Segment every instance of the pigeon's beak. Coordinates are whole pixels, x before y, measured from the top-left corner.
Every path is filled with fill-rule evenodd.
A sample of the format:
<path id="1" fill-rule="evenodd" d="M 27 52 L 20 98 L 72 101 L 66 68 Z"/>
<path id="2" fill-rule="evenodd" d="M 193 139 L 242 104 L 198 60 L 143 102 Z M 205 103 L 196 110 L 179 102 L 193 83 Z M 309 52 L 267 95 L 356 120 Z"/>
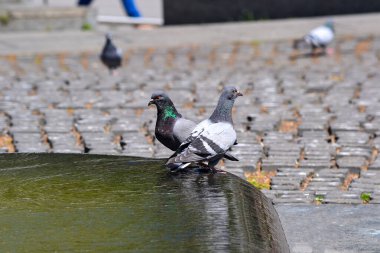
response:
<path id="1" fill-rule="evenodd" d="M 242 93 L 238 91 L 236 94 L 237 98 L 239 96 L 243 96 L 243 94 Z"/>
<path id="2" fill-rule="evenodd" d="M 149 101 L 148 106 L 149 106 L 156 103 L 155 102 L 153 99 Z"/>

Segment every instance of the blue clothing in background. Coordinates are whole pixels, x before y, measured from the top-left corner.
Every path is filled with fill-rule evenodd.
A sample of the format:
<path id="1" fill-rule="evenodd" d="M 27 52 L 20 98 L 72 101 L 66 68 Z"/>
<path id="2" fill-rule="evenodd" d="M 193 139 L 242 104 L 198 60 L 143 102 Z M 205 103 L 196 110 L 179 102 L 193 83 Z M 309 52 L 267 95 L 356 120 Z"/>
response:
<path id="1" fill-rule="evenodd" d="M 134 2 L 134 0 L 122 0 L 124 7 L 125 10 L 128 16 L 133 17 L 141 17 L 141 15 Z"/>
<path id="2" fill-rule="evenodd" d="M 92 0 L 79 0 L 78 3 L 79 6 L 87 6 L 91 4 Z"/>
<path id="3" fill-rule="evenodd" d="M 141 15 L 135 4 L 134 0 L 121 0 L 123 4 L 126 14 L 131 17 L 141 17 Z M 79 0 L 78 3 L 79 6 L 87 6 L 91 4 L 92 0 Z"/>

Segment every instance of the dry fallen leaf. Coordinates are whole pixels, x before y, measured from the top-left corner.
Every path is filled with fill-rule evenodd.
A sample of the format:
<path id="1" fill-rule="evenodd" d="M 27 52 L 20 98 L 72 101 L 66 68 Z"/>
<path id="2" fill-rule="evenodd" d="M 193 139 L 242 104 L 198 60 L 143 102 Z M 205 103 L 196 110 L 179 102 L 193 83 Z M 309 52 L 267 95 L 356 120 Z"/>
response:
<path id="1" fill-rule="evenodd" d="M 88 109 L 92 109 L 93 107 L 93 103 L 89 102 L 85 104 L 85 108 Z"/>
<path id="2" fill-rule="evenodd" d="M 264 106 L 260 106 L 260 113 L 267 114 L 269 113 L 269 109 L 268 108 Z"/>
<path id="3" fill-rule="evenodd" d="M 198 110 L 198 115 L 202 115 L 205 114 L 206 110 L 206 108 L 204 107 L 200 107 Z"/>
<path id="4" fill-rule="evenodd" d="M 143 108 L 139 108 L 135 109 L 135 114 L 138 118 L 139 117 L 143 114 L 144 110 Z"/>
<path id="5" fill-rule="evenodd" d="M 303 191 L 306 189 L 312 180 L 312 179 L 315 175 L 314 172 L 311 172 L 311 174 L 310 172 L 304 180 L 303 179 L 300 185 L 300 190 Z"/>
<path id="6" fill-rule="evenodd" d="M 73 115 L 75 110 L 71 107 L 68 107 L 66 110 L 69 116 L 72 116 Z"/>
<path id="7" fill-rule="evenodd" d="M 355 52 L 356 56 L 360 56 L 364 53 L 369 51 L 370 48 L 372 43 L 372 39 L 370 38 L 368 38 L 368 39 L 360 41 L 361 42 L 358 42 L 355 48 Z"/>
<path id="8" fill-rule="evenodd" d="M 361 113 L 365 113 L 367 109 L 368 108 L 364 105 L 359 105 L 358 107 L 358 111 Z"/>
<path id="9" fill-rule="evenodd" d="M 3 134 L 1 135 L 0 136 L 0 147 L 7 148 L 8 153 L 14 153 L 16 151 L 13 140 L 12 136 L 11 136 L 7 134 Z"/>
<path id="10" fill-rule="evenodd" d="M 298 121 L 288 120 L 284 120 L 280 122 L 279 131 L 282 132 L 287 133 L 296 132 L 298 129 L 299 124 L 300 126 L 300 122 Z"/>
<path id="11" fill-rule="evenodd" d="M 357 179 L 358 177 L 359 179 L 359 174 L 355 173 L 349 173 L 344 180 L 344 181 L 341 187 L 341 190 L 347 191 L 349 187 L 353 180 Z"/>
<path id="12" fill-rule="evenodd" d="M 270 189 L 271 180 L 271 176 L 272 177 L 276 175 L 276 171 L 262 171 L 258 170 L 254 172 L 245 172 L 245 174 L 244 174 L 247 181 L 249 182 L 257 188 L 262 189 Z"/>

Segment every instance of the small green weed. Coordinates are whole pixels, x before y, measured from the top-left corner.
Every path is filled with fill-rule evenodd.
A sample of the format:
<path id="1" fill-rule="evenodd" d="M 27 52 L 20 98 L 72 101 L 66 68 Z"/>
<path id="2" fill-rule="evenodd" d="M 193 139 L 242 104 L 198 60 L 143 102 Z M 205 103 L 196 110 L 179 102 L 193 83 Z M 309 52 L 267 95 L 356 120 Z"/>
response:
<path id="1" fill-rule="evenodd" d="M 3 25 L 7 25 L 9 23 L 10 19 L 9 15 L 5 14 L 1 15 L 0 16 L 0 24 Z"/>
<path id="2" fill-rule="evenodd" d="M 360 196 L 360 197 L 364 204 L 368 204 L 372 198 L 371 195 L 371 193 L 366 192 L 362 192 Z"/>
<path id="3" fill-rule="evenodd" d="M 86 22 L 86 23 L 83 24 L 81 28 L 83 31 L 88 31 L 92 30 L 92 25 L 91 24 Z"/>
<path id="4" fill-rule="evenodd" d="M 317 204 L 322 204 L 324 200 L 324 195 L 316 195 L 314 199 L 314 202 Z"/>

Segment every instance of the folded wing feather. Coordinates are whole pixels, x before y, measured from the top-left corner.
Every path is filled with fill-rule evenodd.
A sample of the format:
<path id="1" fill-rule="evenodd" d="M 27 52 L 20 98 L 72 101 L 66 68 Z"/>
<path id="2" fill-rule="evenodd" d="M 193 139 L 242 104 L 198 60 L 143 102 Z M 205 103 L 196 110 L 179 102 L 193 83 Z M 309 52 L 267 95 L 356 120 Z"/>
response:
<path id="1" fill-rule="evenodd" d="M 236 141 L 236 133 L 230 123 L 221 122 L 217 123 L 211 124 L 205 127 L 201 131 L 197 132 L 194 129 L 193 133 L 197 133 L 190 136 L 193 140 L 182 146 L 181 144 L 182 150 L 178 151 L 176 156 L 174 159 L 175 162 L 193 162 L 197 161 L 206 160 L 219 155 L 223 155 Z"/>

